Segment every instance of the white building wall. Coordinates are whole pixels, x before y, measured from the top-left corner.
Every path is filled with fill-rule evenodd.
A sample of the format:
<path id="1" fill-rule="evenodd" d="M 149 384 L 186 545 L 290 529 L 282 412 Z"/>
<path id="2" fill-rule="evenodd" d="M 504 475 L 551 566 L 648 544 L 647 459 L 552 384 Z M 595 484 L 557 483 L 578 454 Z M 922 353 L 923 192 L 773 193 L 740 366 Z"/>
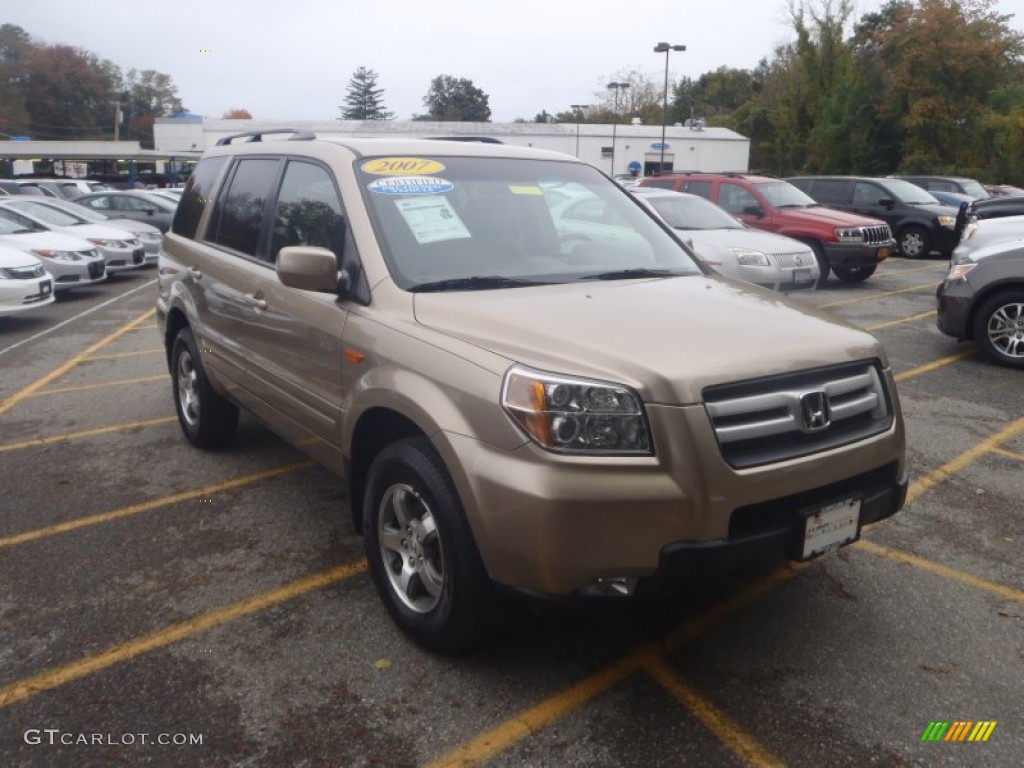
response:
<path id="1" fill-rule="evenodd" d="M 614 125 L 614 160 L 604 149 L 612 147 L 613 126 L 593 124 L 494 123 L 451 123 L 404 121 L 289 121 L 205 119 L 201 118 L 158 118 L 154 126 L 155 149 L 170 152 L 213 147 L 218 139 L 231 134 L 284 127 L 310 130 L 320 136 L 419 138 L 456 135 L 493 137 L 507 144 L 540 148 L 577 156 L 608 174 L 628 173 L 631 163 L 638 163 L 641 169 L 656 168 L 661 158 L 662 129 L 660 125 Z M 673 169 L 711 172 L 748 170 L 750 140 L 726 128 L 705 128 L 696 131 L 684 126 L 666 126 L 664 162 Z"/>

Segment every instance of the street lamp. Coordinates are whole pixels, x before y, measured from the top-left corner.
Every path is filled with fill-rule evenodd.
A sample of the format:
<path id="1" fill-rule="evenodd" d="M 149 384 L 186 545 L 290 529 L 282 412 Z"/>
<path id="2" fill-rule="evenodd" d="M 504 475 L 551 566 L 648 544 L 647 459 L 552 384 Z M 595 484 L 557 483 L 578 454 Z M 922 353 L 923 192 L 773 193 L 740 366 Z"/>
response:
<path id="1" fill-rule="evenodd" d="M 573 104 L 569 106 L 574 110 L 576 119 L 576 146 L 575 155 L 578 159 L 579 155 L 580 129 L 581 116 L 582 110 L 588 109 L 590 105 Z"/>
<path id="2" fill-rule="evenodd" d="M 618 114 L 618 101 L 620 91 L 629 88 L 631 84 L 627 82 L 612 82 L 607 84 L 608 89 L 614 90 L 613 128 L 612 135 L 611 170 L 611 175 L 614 176 L 615 160 L 615 149 L 616 133 Z"/>
<path id="3" fill-rule="evenodd" d="M 659 165 L 659 174 L 664 172 L 664 155 L 666 143 L 667 105 L 667 94 L 669 67 L 669 55 L 670 51 L 686 51 L 686 45 L 673 45 L 666 42 L 659 42 L 653 50 L 657 53 L 665 53 L 665 71 L 663 97 L 662 134 L 660 148 L 661 155 Z"/>

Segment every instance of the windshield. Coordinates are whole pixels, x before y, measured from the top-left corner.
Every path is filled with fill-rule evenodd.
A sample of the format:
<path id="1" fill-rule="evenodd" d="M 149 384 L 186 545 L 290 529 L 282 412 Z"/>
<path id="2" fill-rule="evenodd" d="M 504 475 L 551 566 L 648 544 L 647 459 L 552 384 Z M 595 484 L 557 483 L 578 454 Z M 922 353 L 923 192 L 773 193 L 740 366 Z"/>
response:
<path id="1" fill-rule="evenodd" d="M 974 180 L 966 180 L 961 183 L 964 193 L 976 199 L 986 199 L 992 197 L 981 183 Z"/>
<path id="2" fill-rule="evenodd" d="M 653 207 L 669 226 L 683 230 L 700 230 L 745 229 L 746 227 L 723 209 L 702 197 L 679 194 L 670 196 L 643 196 L 639 197 Z"/>
<path id="3" fill-rule="evenodd" d="M 7 217 L 11 215 L 0 208 L 0 235 L 20 234 L 34 231 L 13 219 Z"/>
<path id="4" fill-rule="evenodd" d="M 52 207 L 46 204 L 33 201 L 12 201 L 8 204 L 12 208 L 26 215 L 51 226 L 71 226 L 86 223 L 86 219 Z"/>
<path id="5" fill-rule="evenodd" d="M 777 208 L 790 207 L 805 207 L 819 205 L 816 201 L 795 186 L 785 181 L 774 181 L 763 183 L 754 184 L 757 190 L 772 206 Z"/>
<path id="6" fill-rule="evenodd" d="M 931 193 L 912 183 L 899 179 L 885 179 L 877 181 L 893 198 L 906 204 L 915 205 L 933 205 L 940 203 Z"/>
<path id="7" fill-rule="evenodd" d="M 381 158 L 359 160 L 356 169 L 383 253 L 396 284 L 407 290 L 474 290 L 605 279 L 702 274 L 702 270 L 682 245 L 660 226 L 628 193 L 591 166 L 571 162 L 487 157 Z"/>
<path id="8" fill-rule="evenodd" d="M 111 218 L 101 213 L 70 202 L 56 199 L 52 199 L 40 204 L 53 208 L 58 209 L 86 221 L 97 222 L 106 221 Z"/>

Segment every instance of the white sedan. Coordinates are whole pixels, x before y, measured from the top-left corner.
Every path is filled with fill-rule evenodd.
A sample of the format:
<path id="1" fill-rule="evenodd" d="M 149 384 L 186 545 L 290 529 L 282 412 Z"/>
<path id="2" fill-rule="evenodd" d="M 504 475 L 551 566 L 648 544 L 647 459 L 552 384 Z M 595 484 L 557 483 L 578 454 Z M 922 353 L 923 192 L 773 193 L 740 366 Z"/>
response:
<path id="1" fill-rule="evenodd" d="M 53 278 L 40 260 L 27 253 L 9 246 L 0 245 L 0 316 L 17 313 L 54 303 L 54 289 Z"/>
<path id="2" fill-rule="evenodd" d="M 81 286 L 97 283 L 107 279 L 104 258 L 93 244 L 81 239 L 35 227 L 29 227 L 0 215 L 0 243 L 21 250 L 42 261 L 46 269 L 54 278 L 53 289 L 58 292 Z"/>

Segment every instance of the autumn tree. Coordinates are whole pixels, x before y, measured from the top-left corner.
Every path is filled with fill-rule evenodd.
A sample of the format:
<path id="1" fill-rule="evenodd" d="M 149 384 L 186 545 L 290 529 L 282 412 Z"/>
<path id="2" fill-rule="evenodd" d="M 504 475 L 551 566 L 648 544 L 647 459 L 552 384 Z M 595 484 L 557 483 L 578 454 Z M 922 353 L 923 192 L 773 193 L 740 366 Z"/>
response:
<path id="1" fill-rule="evenodd" d="M 385 110 L 382 96 L 384 89 L 377 87 L 378 73 L 361 65 L 352 76 L 348 84 L 344 101 L 344 105 L 340 106 L 341 113 L 340 120 L 393 120 L 394 114 Z"/>
<path id="2" fill-rule="evenodd" d="M 222 119 L 253 119 L 251 114 L 247 109 L 241 108 L 233 108 L 222 114 Z"/>
<path id="3" fill-rule="evenodd" d="M 24 87 L 25 101 L 31 120 L 31 131 L 34 138 L 44 139 L 97 138 L 109 137 L 113 131 L 115 108 L 113 104 L 119 75 L 117 67 L 107 60 L 102 60 L 91 53 L 64 45 L 35 46 L 28 60 Z"/>
<path id="4" fill-rule="evenodd" d="M 418 121 L 445 121 L 490 122 L 491 113 L 488 95 L 474 85 L 470 79 L 458 78 L 448 75 L 438 75 L 432 81 L 423 103 L 427 110 L 426 115 L 417 115 L 412 118 Z"/>

